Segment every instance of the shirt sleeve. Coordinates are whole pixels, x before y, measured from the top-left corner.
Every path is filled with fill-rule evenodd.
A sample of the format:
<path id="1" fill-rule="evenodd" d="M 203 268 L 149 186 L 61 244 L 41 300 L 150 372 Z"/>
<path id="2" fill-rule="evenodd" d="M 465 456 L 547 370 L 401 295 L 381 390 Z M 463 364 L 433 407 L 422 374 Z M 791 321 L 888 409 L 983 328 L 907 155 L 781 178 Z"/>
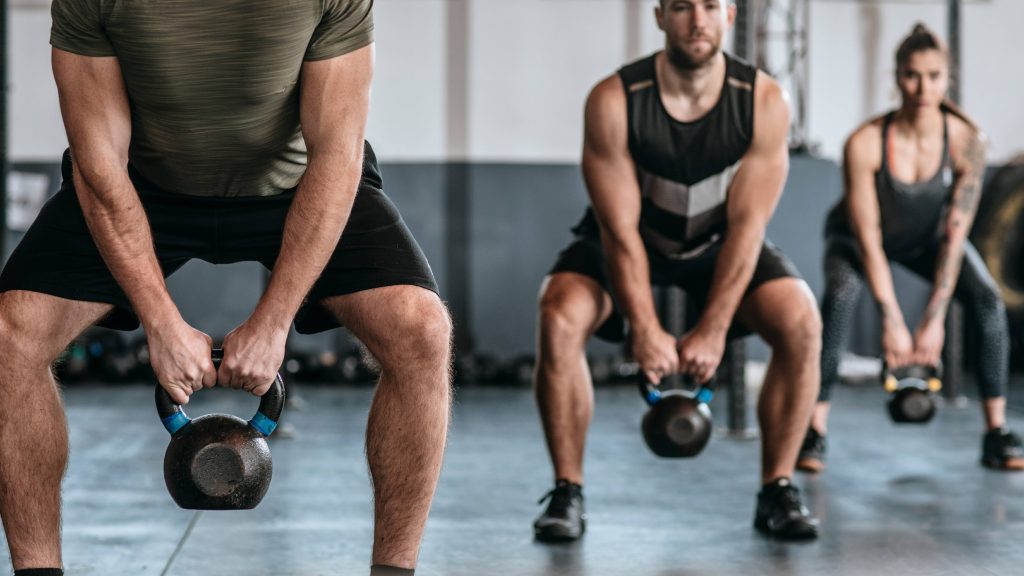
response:
<path id="1" fill-rule="evenodd" d="M 53 0 L 51 7 L 52 24 L 50 38 L 50 43 L 53 47 L 80 55 L 101 57 L 116 55 L 112 45 L 106 34 L 102 20 L 101 0 Z"/>
<path id="2" fill-rule="evenodd" d="M 320 22 L 313 34 L 305 55 L 305 60 L 321 60 L 340 56 L 364 47 L 373 42 L 373 23 L 372 12 L 374 0 L 325 0 L 324 12 Z"/>

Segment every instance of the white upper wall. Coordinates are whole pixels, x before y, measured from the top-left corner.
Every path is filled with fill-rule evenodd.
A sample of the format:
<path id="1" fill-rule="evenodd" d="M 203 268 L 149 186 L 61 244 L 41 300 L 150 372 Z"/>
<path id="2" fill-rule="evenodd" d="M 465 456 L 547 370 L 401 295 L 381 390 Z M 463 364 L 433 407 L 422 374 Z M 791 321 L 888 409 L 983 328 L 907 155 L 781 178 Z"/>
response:
<path id="1" fill-rule="evenodd" d="M 630 59 L 659 48 L 663 39 L 653 20 L 654 0 L 383 0 L 376 3 L 377 65 L 368 133 L 382 159 L 390 161 L 422 161 L 461 160 L 531 162 L 578 162 L 582 130 L 582 105 L 591 86 Z M 896 104 L 891 56 L 899 40 L 917 20 L 945 33 L 945 3 L 864 3 L 812 0 L 810 39 L 810 91 L 808 115 L 810 137 L 825 155 L 837 159 L 846 136 L 859 122 Z M 999 162 L 1024 149 L 1024 76 L 1000 63 L 1014 62 L 1024 47 L 1024 37 L 1017 31 L 1024 18 L 1024 0 L 994 0 L 965 3 L 962 11 L 963 106 L 986 129 L 992 141 L 991 159 Z M 14 5 L 9 22 L 10 68 L 10 152 L 13 161 L 56 161 L 66 145 L 49 64 L 49 10 Z M 469 5 L 465 85 L 449 85 L 448 11 L 457 4 Z M 466 123 L 465 142 L 453 146 L 448 127 Z M 448 106 L 449 98 L 467 102 L 464 108 Z"/>

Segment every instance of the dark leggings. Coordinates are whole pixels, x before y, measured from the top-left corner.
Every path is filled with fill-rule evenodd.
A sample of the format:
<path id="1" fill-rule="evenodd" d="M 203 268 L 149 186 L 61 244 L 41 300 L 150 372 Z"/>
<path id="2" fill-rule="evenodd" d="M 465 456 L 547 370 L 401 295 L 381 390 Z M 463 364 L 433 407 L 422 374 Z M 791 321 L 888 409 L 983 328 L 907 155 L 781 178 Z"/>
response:
<path id="1" fill-rule="evenodd" d="M 975 248 L 965 240 L 964 247 L 964 258 L 953 297 L 964 307 L 964 316 L 969 324 L 975 325 L 980 337 L 978 356 L 974 371 L 982 398 L 1005 397 L 1008 374 L 1008 328 L 1005 308 L 996 285 Z M 859 297 L 865 285 L 865 280 L 859 248 L 855 239 L 844 235 L 828 235 L 824 262 L 826 290 L 822 305 L 823 337 L 821 363 L 822 374 L 819 401 L 828 402 L 833 385 L 838 381 L 838 369 L 841 356 L 846 347 L 850 324 Z M 933 248 L 913 257 L 892 259 L 931 283 L 934 279 L 937 252 Z"/>

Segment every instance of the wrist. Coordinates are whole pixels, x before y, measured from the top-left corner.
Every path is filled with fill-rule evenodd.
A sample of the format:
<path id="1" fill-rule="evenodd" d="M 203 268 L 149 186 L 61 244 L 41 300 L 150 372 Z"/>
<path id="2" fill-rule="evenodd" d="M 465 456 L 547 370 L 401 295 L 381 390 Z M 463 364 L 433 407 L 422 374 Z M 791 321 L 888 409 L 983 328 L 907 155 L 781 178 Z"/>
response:
<path id="1" fill-rule="evenodd" d="M 726 322 L 719 316 L 710 316 L 706 314 L 700 319 L 694 331 L 714 336 L 720 337 L 724 337 L 730 327 L 730 323 Z"/>
<path id="2" fill-rule="evenodd" d="M 248 323 L 253 325 L 256 329 L 262 332 L 288 332 L 295 313 L 274 306 L 260 305 L 256 309 L 251 316 Z"/>
<path id="3" fill-rule="evenodd" d="M 183 319 L 178 310 L 173 304 L 168 306 L 164 305 L 151 307 L 144 310 L 140 308 L 137 312 L 138 317 L 144 331 L 148 335 L 159 332 L 170 326 L 183 322 Z"/>
<path id="4" fill-rule="evenodd" d="M 634 339 L 643 339 L 663 331 L 663 329 L 657 318 L 643 320 L 642 322 L 630 319 L 628 322 L 629 332 Z"/>

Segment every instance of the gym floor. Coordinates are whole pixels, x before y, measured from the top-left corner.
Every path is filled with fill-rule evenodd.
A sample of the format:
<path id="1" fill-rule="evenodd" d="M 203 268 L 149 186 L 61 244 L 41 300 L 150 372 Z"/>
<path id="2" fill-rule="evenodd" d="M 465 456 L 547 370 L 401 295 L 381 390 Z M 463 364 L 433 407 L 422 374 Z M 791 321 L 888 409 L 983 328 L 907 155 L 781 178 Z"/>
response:
<path id="1" fill-rule="evenodd" d="M 457 396 L 446 462 L 423 543 L 417 575 L 615 576 L 724 575 L 874 575 L 882 572 L 901 575 L 1019 574 L 1024 558 L 1024 474 L 993 473 L 979 466 L 981 419 L 976 402 L 943 406 L 935 420 L 924 427 L 897 427 L 887 420 L 882 391 L 875 387 L 842 387 L 837 390 L 830 434 L 829 468 L 819 477 L 798 476 L 797 482 L 822 523 L 822 538 L 810 543 L 781 543 L 765 539 L 750 527 L 758 480 L 759 442 L 717 434 L 701 456 L 687 461 L 659 460 L 648 452 L 638 431 L 644 405 L 632 387 L 599 388 L 587 457 L 588 532 L 580 543 L 547 546 L 533 541 L 531 523 L 542 508 L 535 503 L 551 486 L 549 466 L 531 392 L 521 388 L 462 388 Z M 295 434 L 272 441 L 275 471 L 269 494 L 254 512 L 196 512 L 178 509 L 165 492 L 161 463 L 167 437 L 156 416 L 150 386 L 76 385 L 65 390 L 73 453 L 64 487 L 64 556 L 68 574 L 195 575 L 359 575 L 368 573 L 372 529 L 371 494 L 361 443 L 372 389 L 304 386 L 294 392 L 303 402 L 286 410 L 285 421 Z M 256 400 L 231 391 L 215 390 L 200 393 L 188 408 L 190 415 L 226 411 L 249 417 Z M 1011 411 L 1011 425 L 1024 432 L 1024 416 Z"/>

